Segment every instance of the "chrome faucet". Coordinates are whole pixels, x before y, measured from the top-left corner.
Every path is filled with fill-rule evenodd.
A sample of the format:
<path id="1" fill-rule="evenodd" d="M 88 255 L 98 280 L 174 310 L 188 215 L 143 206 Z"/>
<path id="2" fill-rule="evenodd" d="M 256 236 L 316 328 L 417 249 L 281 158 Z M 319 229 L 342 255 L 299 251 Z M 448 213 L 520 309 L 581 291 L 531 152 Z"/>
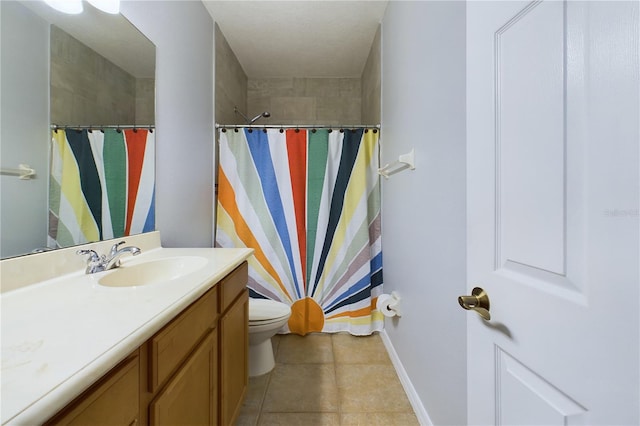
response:
<path id="1" fill-rule="evenodd" d="M 77 251 L 76 254 L 81 255 L 87 255 L 89 256 L 87 261 L 86 274 L 91 274 L 116 268 L 120 266 L 120 258 L 123 254 L 128 253 L 135 256 L 141 253 L 141 250 L 137 247 L 133 246 L 129 246 L 119 249 L 120 246 L 126 242 L 121 240 L 121 242 L 114 244 L 111 249 L 108 257 L 105 255 L 100 256 L 96 251 L 83 249 Z"/>
<path id="2" fill-rule="evenodd" d="M 121 245 L 125 244 L 125 241 L 122 241 L 113 245 L 110 251 L 109 257 L 105 260 L 105 270 L 116 268 L 120 266 L 120 258 L 124 253 L 129 253 L 133 256 L 139 255 L 142 251 L 137 247 L 133 246 L 129 246 L 118 249 Z"/>

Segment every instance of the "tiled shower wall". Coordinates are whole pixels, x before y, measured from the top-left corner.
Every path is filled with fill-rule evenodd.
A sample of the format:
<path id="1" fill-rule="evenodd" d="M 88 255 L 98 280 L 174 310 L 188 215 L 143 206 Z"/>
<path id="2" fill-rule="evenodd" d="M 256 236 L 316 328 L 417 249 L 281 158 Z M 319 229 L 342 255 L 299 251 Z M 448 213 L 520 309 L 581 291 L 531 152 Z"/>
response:
<path id="1" fill-rule="evenodd" d="M 381 123 L 381 32 L 379 26 L 372 44 L 371 49 L 362 74 L 362 124 L 372 125 Z"/>
<path id="2" fill-rule="evenodd" d="M 321 125 L 380 124 L 381 61 L 380 29 L 373 40 L 369 56 L 361 76 L 350 78 L 316 78 L 312 77 L 248 78 L 220 29 L 216 26 L 216 62 L 215 77 L 216 85 L 215 114 L 217 124 L 245 124 L 244 118 L 233 112 L 235 105 L 251 119 L 267 110 L 271 114 L 270 118 L 261 118 L 254 124 L 302 124 Z"/>
<path id="3" fill-rule="evenodd" d="M 142 125 L 155 124 L 155 79 L 151 78 L 136 78 L 135 101 L 135 124 Z"/>
<path id="4" fill-rule="evenodd" d="M 236 106 L 242 113 L 247 114 L 247 77 L 242 67 L 217 24 L 215 26 L 215 118 L 217 123 L 222 124 L 244 124 L 244 119 L 233 111 Z"/>
<path id="5" fill-rule="evenodd" d="M 272 114 L 269 119 L 260 119 L 256 124 L 270 123 L 277 124 L 321 124 L 326 125 L 357 124 L 361 123 L 361 78 L 306 78 L 274 78 L 248 79 L 248 94 L 247 98 L 249 115 L 251 118 L 266 110 Z"/>
<path id="6" fill-rule="evenodd" d="M 137 83 L 136 78 L 126 72 L 56 26 L 51 26 L 51 68 L 50 82 L 51 98 L 50 119 L 52 123 L 64 125 L 149 124 L 154 124 L 154 84 L 153 79 Z M 141 115 L 140 120 L 136 120 L 137 109 Z M 136 95 L 138 84 L 141 91 L 139 96 Z"/>

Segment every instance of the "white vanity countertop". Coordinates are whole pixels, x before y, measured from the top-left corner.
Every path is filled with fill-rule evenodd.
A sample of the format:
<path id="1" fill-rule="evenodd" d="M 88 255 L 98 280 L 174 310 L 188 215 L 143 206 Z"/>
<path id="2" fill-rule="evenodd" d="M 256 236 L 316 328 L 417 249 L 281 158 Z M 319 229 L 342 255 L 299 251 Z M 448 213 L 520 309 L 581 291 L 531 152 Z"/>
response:
<path id="1" fill-rule="evenodd" d="M 125 256 L 121 259 L 123 266 L 164 258 L 183 256 L 198 256 L 209 260 L 204 267 L 175 280 L 134 287 L 106 287 L 98 284 L 98 280 L 110 271 L 89 275 L 80 271 L 0 294 L 1 335 L 1 377 L 0 422 L 12 424 L 38 424 L 48 419 L 148 339 L 180 312 L 250 256 L 252 249 L 227 249 L 199 248 L 189 249 L 155 248 L 135 257 Z"/>

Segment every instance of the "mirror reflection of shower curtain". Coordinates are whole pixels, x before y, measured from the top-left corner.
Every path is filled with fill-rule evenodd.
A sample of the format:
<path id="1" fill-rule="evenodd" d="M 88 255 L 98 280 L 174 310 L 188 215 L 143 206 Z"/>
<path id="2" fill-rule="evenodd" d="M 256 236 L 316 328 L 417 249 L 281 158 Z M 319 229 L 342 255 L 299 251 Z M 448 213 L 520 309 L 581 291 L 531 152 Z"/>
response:
<path id="1" fill-rule="evenodd" d="M 333 332 L 346 331 L 356 335 L 368 335 L 383 328 L 383 316 L 376 308 L 377 297 L 382 293 L 382 267 L 379 178 L 378 173 L 378 132 L 360 129 L 330 132 L 326 129 L 308 130 L 289 129 L 281 133 L 279 129 L 258 130 L 220 131 L 216 247 L 250 247 L 256 251 L 249 261 L 249 287 L 251 297 L 277 300 L 291 305 L 292 311 L 286 331 L 303 335 L 313 332 Z"/>
<path id="2" fill-rule="evenodd" d="M 155 230 L 155 204 L 154 200 L 155 172 L 155 134 L 145 129 L 129 130 L 104 129 L 104 133 L 98 130 L 91 131 L 61 130 L 52 131 L 51 160 L 49 190 L 49 217 L 48 246 L 53 247 L 62 247 L 106 239 L 116 238 Z"/>

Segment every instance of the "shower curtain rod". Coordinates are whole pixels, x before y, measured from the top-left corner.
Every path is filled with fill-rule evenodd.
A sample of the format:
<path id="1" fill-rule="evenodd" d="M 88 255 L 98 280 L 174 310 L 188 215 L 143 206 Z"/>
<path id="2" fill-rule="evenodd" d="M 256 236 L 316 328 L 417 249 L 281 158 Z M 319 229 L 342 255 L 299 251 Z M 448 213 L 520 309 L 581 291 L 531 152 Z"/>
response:
<path id="1" fill-rule="evenodd" d="M 215 127 L 225 129 L 238 129 L 242 128 L 259 129 L 321 129 L 325 128 L 334 129 L 353 129 L 357 128 L 372 129 L 380 129 L 381 125 L 357 125 L 353 124 L 345 125 L 279 125 L 272 124 L 262 125 L 228 125 L 215 123 Z"/>
<path id="2" fill-rule="evenodd" d="M 53 124 L 49 127 L 54 130 L 65 129 L 80 130 L 85 129 L 89 130 L 112 129 L 143 129 L 154 130 L 156 126 L 152 125 L 59 125 Z"/>

